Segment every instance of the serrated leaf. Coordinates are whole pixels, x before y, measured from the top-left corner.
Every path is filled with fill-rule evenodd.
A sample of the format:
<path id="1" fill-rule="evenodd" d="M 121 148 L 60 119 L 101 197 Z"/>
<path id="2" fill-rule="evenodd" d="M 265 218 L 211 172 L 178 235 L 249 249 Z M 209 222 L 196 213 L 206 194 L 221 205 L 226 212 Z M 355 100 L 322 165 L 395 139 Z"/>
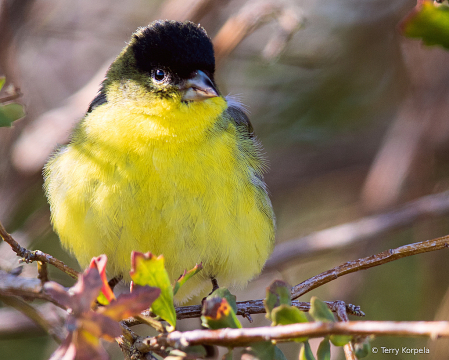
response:
<path id="1" fill-rule="evenodd" d="M 0 76 L 0 91 L 1 91 L 6 81 L 6 78 L 4 76 Z"/>
<path id="2" fill-rule="evenodd" d="M 0 127 L 8 127 L 12 126 L 12 122 L 13 122 L 25 116 L 25 112 L 23 106 L 19 104 L 15 103 L 12 103 L 1 106 L 0 107 Z"/>
<path id="3" fill-rule="evenodd" d="M 237 313 L 237 307 L 236 296 L 230 293 L 229 289 L 222 287 L 224 288 L 219 288 L 207 297 L 207 299 L 211 299 L 216 297 L 221 298 L 225 298 L 233 309 L 234 313 Z"/>
<path id="4" fill-rule="evenodd" d="M 413 38 L 420 38 L 427 45 L 440 45 L 449 50 L 449 8 L 446 6 L 435 6 L 433 1 L 419 1 L 417 5 L 401 24 L 402 31 L 405 36 Z"/>
<path id="5" fill-rule="evenodd" d="M 330 343 L 328 338 L 326 337 L 321 341 L 317 351 L 317 360 L 330 360 L 330 354 L 331 356 L 330 349 Z"/>
<path id="6" fill-rule="evenodd" d="M 202 321 L 202 325 L 211 329 L 232 328 L 241 328 L 242 326 L 239 321 L 233 309 L 226 299 L 227 298 L 212 297 L 214 298 L 207 299 L 203 302 L 203 306 L 201 319 Z"/>
<path id="7" fill-rule="evenodd" d="M 299 356 L 299 360 L 315 360 L 315 358 L 310 347 L 310 345 L 307 340 L 301 348 Z"/>
<path id="8" fill-rule="evenodd" d="M 291 305 L 291 297 L 290 286 L 286 283 L 280 280 L 275 280 L 266 290 L 266 297 L 263 302 L 266 312 L 266 317 L 271 320 L 271 312 L 274 308 L 283 304 L 286 305 Z"/>
<path id="9" fill-rule="evenodd" d="M 358 359 L 366 357 L 371 351 L 371 347 L 369 342 L 367 340 L 366 342 L 360 343 L 355 343 L 354 346 L 354 350 L 355 354 Z"/>
<path id="10" fill-rule="evenodd" d="M 202 270 L 202 263 L 198 264 L 192 269 L 188 271 L 185 271 L 183 275 L 175 282 L 173 289 L 173 294 L 176 295 L 176 294 L 181 287 L 187 281 L 192 277 Z"/>
<path id="11" fill-rule="evenodd" d="M 109 306 L 100 309 L 99 312 L 104 315 L 118 321 L 140 313 L 144 310 L 148 309 L 159 296 L 161 292 L 159 288 L 147 286 L 138 286 L 133 289 L 133 292 L 126 294 L 121 294 L 117 299 L 110 302 Z"/>
<path id="12" fill-rule="evenodd" d="M 160 295 L 152 304 L 151 308 L 154 313 L 168 322 L 174 329 L 176 325 L 176 314 L 173 302 L 173 291 L 167 271 L 165 269 L 164 258 L 162 255 L 157 257 L 150 253 L 143 254 L 143 253 L 133 251 L 132 256 L 132 269 L 130 272 L 131 278 L 136 285 L 144 286 L 146 285 L 159 288 L 161 291 Z"/>
<path id="13" fill-rule="evenodd" d="M 314 320 L 322 322 L 335 322 L 335 320 L 334 316 L 325 303 L 316 297 L 312 297 L 311 300 L 311 307 L 309 313 L 313 318 Z"/>
<path id="14" fill-rule="evenodd" d="M 250 346 L 243 350 L 241 358 L 243 360 L 287 360 L 285 356 L 279 348 L 270 342 L 268 341 L 266 342 L 259 342 L 250 344 Z"/>
<path id="15" fill-rule="evenodd" d="M 344 335 L 331 335 L 330 338 L 330 340 L 334 346 L 343 346 L 347 344 L 352 338 L 352 336 Z"/>

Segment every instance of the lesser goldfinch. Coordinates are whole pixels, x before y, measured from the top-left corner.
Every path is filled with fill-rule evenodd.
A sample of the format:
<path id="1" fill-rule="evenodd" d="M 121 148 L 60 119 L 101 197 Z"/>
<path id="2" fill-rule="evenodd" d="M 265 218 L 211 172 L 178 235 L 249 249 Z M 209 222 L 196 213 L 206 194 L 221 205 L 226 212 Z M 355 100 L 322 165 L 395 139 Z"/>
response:
<path id="1" fill-rule="evenodd" d="M 64 246 L 75 255 L 81 266 L 86 266 L 92 257 L 105 253 L 108 257 L 108 274 L 113 275 L 123 274 L 129 280 L 130 254 L 132 250 L 164 255 L 169 276 L 174 280 L 197 263 L 203 263 L 203 270 L 186 284 L 177 295 L 177 301 L 182 302 L 192 296 L 205 294 L 210 287 L 210 279 L 216 279 L 220 286 L 243 285 L 260 272 L 273 248 L 275 222 L 272 207 L 262 175 L 266 168 L 261 149 L 242 105 L 231 97 L 222 97 L 214 81 L 215 61 L 212 42 L 203 28 L 191 22 L 156 21 L 144 28 L 138 29 L 110 67 L 96 97 L 91 103 L 85 116 L 73 132 L 70 143 L 56 151 L 44 168 L 45 188 L 50 206 L 52 223 Z"/>

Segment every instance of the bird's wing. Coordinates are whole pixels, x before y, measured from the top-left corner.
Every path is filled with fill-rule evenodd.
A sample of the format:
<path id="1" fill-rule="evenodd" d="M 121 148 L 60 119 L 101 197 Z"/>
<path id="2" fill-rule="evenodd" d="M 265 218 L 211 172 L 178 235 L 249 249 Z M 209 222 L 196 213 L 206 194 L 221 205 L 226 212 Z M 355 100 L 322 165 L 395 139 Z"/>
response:
<path id="1" fill-rule="evenodd" d="M 89 105 L 87 112 L 87 114 L 91 112 L 97 107 L 107 102 L 106 94 L 104 84 L 103 82 L 102 84 L 97 95 L 96 96 L 91 102 Z"/>
<path id="2" fill-rule="evenodd" d="M 251 123 L 247 115 L 247 110 L 245 106 L 235 97 L 228 95 L 226 98 L 228 105 L 228 107 L 226 111 L 230 118 L 235 122 L 237 126 L 242 127 L 246 129 L 245 133 L 247 133 L 250 138 L 254 138 L 254 131 Z"/>

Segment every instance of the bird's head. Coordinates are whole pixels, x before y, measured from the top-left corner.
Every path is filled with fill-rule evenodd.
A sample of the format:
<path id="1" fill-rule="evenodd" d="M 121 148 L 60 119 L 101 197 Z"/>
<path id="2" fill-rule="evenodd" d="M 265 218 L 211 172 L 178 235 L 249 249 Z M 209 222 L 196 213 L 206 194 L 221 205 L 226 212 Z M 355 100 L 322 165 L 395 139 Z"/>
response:
<path id="1" fill-rule="evenodd" d="M 107 75 L 106 88 L 113 93 L 108 95 L 108 102 L 115 92 L 121 99 L 126 98 L 131 101 L 136 100 L 141 104 L 145 103 L 150 107 L 154 106 L 156 101 L 180 105 L 203 101 L 220 96 L 214 81 L 215 62 L 213 45 L 205 30 L 200 26 L 191 22 L 163 21 L 156 21 L 144 28 L 140 28 L 134 33 L 130 42 L 112 64 Z"/>

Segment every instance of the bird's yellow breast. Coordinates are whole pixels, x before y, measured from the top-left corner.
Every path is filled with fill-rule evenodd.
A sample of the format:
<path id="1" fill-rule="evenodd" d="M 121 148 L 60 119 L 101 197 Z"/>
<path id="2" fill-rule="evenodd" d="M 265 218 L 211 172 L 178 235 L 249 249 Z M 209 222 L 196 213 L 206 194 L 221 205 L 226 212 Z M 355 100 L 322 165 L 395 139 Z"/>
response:
<path id="1" fill-rule="evenodd" d="M 71 143 L 55 155 L 46 166 L 46 188 L 52 210 L 52 220 L 63 244 L 73 252 L 82 266 L 86 266 L 92 257 L 105 253 L 109 259 L 109 274 L 128 274 L 130 267 L 130 254 L 132 250 L 164 255 L 170 276 L 174 280 L 197 263 L 202 262 L 205 270 L 178 296 L 183 299 L 209 286 L 208 278 L 216 277 L 221 286 L 228 284 L 243 284 L 259 273 L 271 250 L 273 242 L 273 218 L 268 197 L 258 182 L 257 173 L 262 164 L 254 163 L 254 154 L 247 153 L 256 150 L 248 137 L 242 136 L 235 123 L 223 115 L 227 105 L 225 99 L 218 97 L 205 101 L 176 106 L 170 101 L 161 101 L 157 107 L 133 107 L 132 103 L 118 106 L 111 101 L 101 106 L 102 112 L 94 111 L 87 116 L 75 132 Z"/>

